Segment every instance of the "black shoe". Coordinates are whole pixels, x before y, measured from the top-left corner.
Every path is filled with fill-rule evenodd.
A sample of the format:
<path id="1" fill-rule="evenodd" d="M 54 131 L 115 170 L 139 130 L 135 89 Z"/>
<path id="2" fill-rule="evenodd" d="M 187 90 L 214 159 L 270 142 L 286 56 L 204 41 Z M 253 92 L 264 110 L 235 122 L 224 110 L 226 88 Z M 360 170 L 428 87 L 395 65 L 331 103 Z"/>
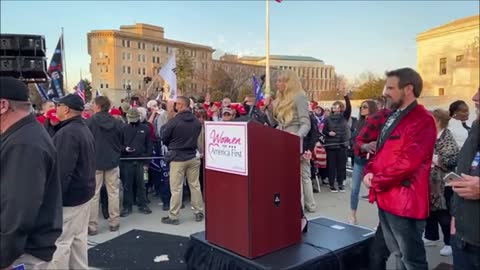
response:
<path id="1" fill-rule="evenodd" d="M 163 208 L 163 211 L 169 211 L 170 207 L 169 205 L 164 204 L 162 208 Z"/>
<path id="2" fill-rule="evenodd" d="M 334 187 L 330 187 L 330 192 L 334 193 L 338 193 L 338 190 Z"/>
<path id="3" fill-rule="evenodd" d="M 338 190 L 339 188 L 339 192 L 345 193 L 346 191 L 345 192 L 345 188 L 342 184 L 342 186 L 339 186 Z"/>
<path id="4" fill-rule="evenodd" d="M 369 195 L 364 195 L 366 196 L 361 196 L 361 199 L 367 200 L 368 202 L 369 198 Z"/>
<path id="5" fill-rule="evenodd" d="M 196 222 L 200 222 L 203 221 L 204 217 L 204 214 L 202 213 L 196 213 L 195 216 L 195 220 Z"/>
<path id="6" fill-rule="evenodd" d="M 147 206 L 143 206 L 138 208 L 139 212 L 143 213 L 144 214 L 150 214 L 152 213 L 151 209 Z"/>
<path id="7" fill-rule="evenodd" d="M 121 213 L 120 216 L 121 217 L 125 217 L 129 216 L 132 212 L 132 209 L 130 208 L 124 208 Z"/>
<path id="8" fill-rule="evenodd" d="M 313 188 L 313 193 L 320 193 L 319 189 L 315 188 Z"/>
<path id="9" fill-rule="evenodd" d="M 322 185 L 324 186 L 328 186 L 326 187 L 330 186 L 329 182 L 325 180 L 322 180 Z"/>
<path id="10" fill-rule="evenodd" d="M 161 220 L 162 223 L 166 224 L 175 225 L 179 225 L 179 220 L 177 219 L 172 219 L 169 217 L 163 217 Z"/>
<path id="11" fill-rule="evenodd" d="M 109 218 L 109 214 L 108 209 L 105 205 L 105 208 L 102 204 L 101 210 L 102 212 L 102 217 L 103 215 L 104 219 L 108 219 Z"/>
<path id="12" fill-rule="evenodd" d="M 146 201 L 146 203 L 148 204 L 152 203 L 151 202 L 147 196 Z"/>

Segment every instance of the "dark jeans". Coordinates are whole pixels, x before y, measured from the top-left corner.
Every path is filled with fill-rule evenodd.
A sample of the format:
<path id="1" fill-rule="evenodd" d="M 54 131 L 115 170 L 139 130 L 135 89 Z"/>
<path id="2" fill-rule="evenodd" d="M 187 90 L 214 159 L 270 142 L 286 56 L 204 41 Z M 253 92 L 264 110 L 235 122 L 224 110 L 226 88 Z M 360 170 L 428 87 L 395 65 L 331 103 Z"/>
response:
<path id="1" fill-rule="evenodd" d="M 440 224 L 441 229 L 444 237 L 444 245 L 450 245 L 450 231 L 451 217 L 448 210 L 438 210 L 436 211 L 431 211 L 429 216 L 426 221 L 425 234 L 425 238 L 429 240 L 435 241 L 440 239 L 438 225 Z"/>
<path id="2" fill-rule="evenodd" d="M 136 184 L 136 202 L 138 207 L 142 207 L 146 206 L 146 192 L 144 180 L 144 168 L 143 170 L 144 163 L 135 161 L 126 161 L 124 165 L 124 171 L 125 181 L 123 182 L 124 192 L 124 196 L 123 205 L 124 209 L 131 209 L 133 204 L 134 195 L 133 188 Z"/>
<path id="3" fill-rule="evenodd" d="M 335 182 L 335 178 L 339 186 L 343 186 L 346 175 L 347 149 L 345 147 L 341 147 L 337 149 L 327 149 L 327 165 L 329 182 L 331 187 L 334 187 Z"/>
<path id="4" fill-rule="evenodd" d="M 386 264 L 388 260 L 390 255 L 390 251 L 389 251 L 385 241 L 382 228 L 380 224 L 379 224 L 376 231 L 373 242 L 370 247 L 369 252 L 369 270 L 386 270 Z"/>
<path id="5" fill-rule="evenodd" d="M 424 244 L 422 240 L 422 235 L 425 228 L 425 221 L 402 217 L 391 214 L 379 209 L 379 217 L 386 244 L 389 250 L 395 257 L 395 269 L 404 270 L 428 270 L 428 266 Z"/>
<path id="6" fill-rule="evenodd" d="M 455 270 L 473 270 L 480 269 L 480 247 L 471 245 L 465 242 L 453 235 L 452 234 L 451 239 L 453 254 L 453 262 Z"/>
<path id="7" fill-rule="evenodd" d="M 200 160 L 201 164 L 200 162 L 199 177 L 200 187 L 203 197 L 204 195 L 204 188 L 203 190 L 204 184 L 204 158 L 201 158 Z"/>
<path id="8" fill-rule="evenodd" d="M 168 172 L 161 172 L 157 170 L 154 169 L 150 169 L 149 172 L 150 177 L 153 181 L 154 188 L 157 195 L 160 197 L 162 202 L 165 206 L 169 206 L 170 202 L 171 194 L 170 189 L 169 178 L 161 175 L 164 173 L 168 174 Z"/>

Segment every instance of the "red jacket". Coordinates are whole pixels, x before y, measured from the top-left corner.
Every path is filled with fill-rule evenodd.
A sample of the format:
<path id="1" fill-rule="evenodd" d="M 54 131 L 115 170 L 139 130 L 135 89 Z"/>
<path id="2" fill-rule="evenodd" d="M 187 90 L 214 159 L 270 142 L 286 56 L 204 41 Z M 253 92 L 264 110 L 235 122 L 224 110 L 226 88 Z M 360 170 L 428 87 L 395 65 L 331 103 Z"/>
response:
<path id="1" fill-rule="evenodd" d="M 366 167 L 365 174 L 370 173 L 374 175 L 369 194 L 369 200 L 372 204 L 376 199 L 379 208 L 387 212 L 398 216 L 416 219 L 423 219 L 427 218 L 429 211 L 429 178 L 435 142 L 436 142 L 436 126 L 433 116 L 421 105 L 416 105 L 412 110 L 403 117 L 385 141 L 384 145 L 379 147 L 375 156 Z"/>

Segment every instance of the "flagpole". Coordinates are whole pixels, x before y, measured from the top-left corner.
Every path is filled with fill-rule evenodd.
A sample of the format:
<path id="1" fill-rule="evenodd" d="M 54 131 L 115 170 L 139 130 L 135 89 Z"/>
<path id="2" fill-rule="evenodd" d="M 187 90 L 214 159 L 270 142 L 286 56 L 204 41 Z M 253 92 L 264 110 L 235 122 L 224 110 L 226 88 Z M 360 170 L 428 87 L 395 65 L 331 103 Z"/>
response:
<path id="1" fill-rule="evenodd" d="M 270 94 L 270 43 L 270 23 L 269 8 L 269 4 L 270 0 L 266 0 L 266 28 L 265 39 L 265 43 L 266 49 L 265 47 L 266 59 L 265 64 L 266 68 L 265 73 L 265 94 L 268 95 Z"/>
<path id="2" fill-rule="evenodd" d="M 63 65 L 64 77 L 65 77 L 64 90 L 67 90 L 68 88 L 68 82 L 67 73 L 66 60 L 64 50 L 64 29 L 65 28 L 61 27 L 61 33 L 62 31 L 61 37 L 62 35 L 61 45 L 61 49 Z"/>

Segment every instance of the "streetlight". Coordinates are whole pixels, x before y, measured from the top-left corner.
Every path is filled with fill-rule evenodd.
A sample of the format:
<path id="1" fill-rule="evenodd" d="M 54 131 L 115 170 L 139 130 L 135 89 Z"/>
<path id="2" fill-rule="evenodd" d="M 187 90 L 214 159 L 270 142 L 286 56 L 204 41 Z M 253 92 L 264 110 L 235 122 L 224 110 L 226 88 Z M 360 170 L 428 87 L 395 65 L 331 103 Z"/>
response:
<path id="1" fill-rule="evenodd" d="M 127 85 L 126 90 L 127 94 L 127 98 L 130 99 L 131 95 L 131 86 L 129 85 Z"/>

